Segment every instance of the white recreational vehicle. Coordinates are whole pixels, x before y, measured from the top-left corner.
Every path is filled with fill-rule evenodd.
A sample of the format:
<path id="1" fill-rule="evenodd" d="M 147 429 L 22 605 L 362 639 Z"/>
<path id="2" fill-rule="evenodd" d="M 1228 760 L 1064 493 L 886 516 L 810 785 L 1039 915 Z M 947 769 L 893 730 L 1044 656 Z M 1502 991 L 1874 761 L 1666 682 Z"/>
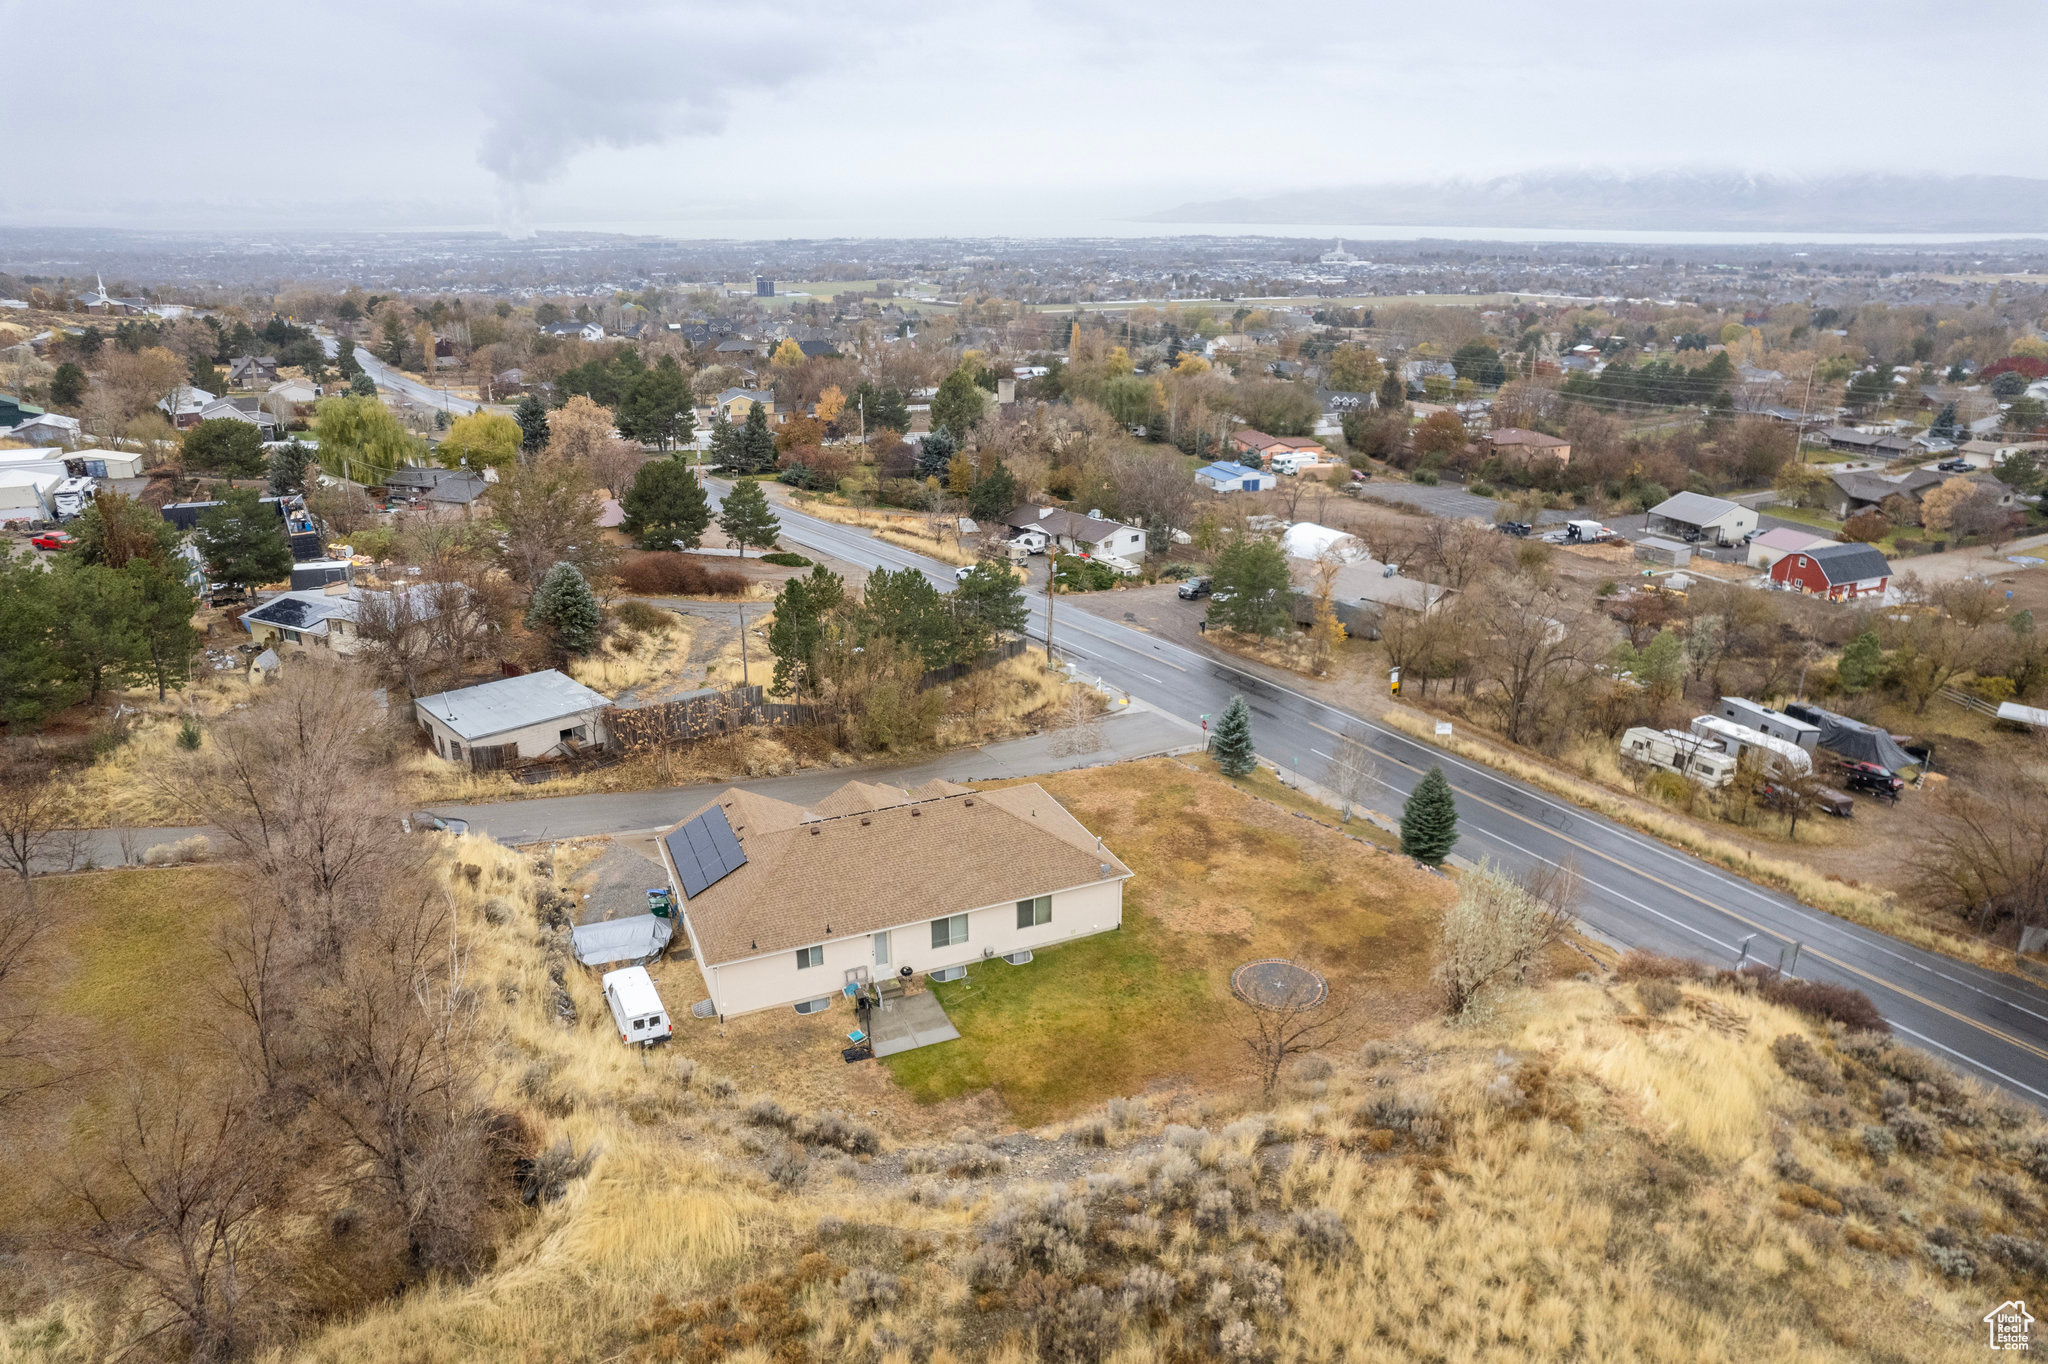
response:
<path id="1" fill-rule="evenodd" d="M 1683 775 L 1703 786 L 1714 789 L 1727 785 L 1736 775 L 1737 761 L 1716 742 L 1700 735 L 1674 730 L 1656 730 L 1636 726 L 1623 733 L 1620 748 L 1621 757 Z"/>
<path id="2" fill-rule="evenodd" d="M 673 1025 L 645 966 L 633 966 L 606 973 L 602 978 L 603 992 L 623 1042 L 646 1046 L 673 1036 Z"/>
<path id="3" fill-rule="evenodd" d="M 1694 734 L 1716 741 L 1739 762 L 1746 752 L 1754 751 L 1758 754 L 1767 775 L 1773 772 L 1783 778 L 1801 777 L 1812 773 L 1812 759 L 1806 750 L 1796 743 L 1739 724 L 1722 716 L 1700 715 L 1691 722 L 1691 729 Z"/>

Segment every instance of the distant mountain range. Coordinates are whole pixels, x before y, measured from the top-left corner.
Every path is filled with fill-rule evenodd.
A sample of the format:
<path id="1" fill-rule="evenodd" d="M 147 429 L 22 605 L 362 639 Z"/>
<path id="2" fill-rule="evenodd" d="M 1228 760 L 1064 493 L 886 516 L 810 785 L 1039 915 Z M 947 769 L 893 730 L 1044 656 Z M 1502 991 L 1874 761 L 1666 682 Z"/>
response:
<path id="1" fill-rule="evenodd" d="M 1389 184 L 1308 190 L 1184 204 L 1143 219 L 1163 223 L 1273 224 L 1663 231 L 1809 231 L 1819 233 L 1967 233 L 2048 232 L 2048 179 L 1982 175 L 1857 174 L 1805 177 L 1703 172 L 1614 173 L 1551 171 L 1473 180 Z"/>

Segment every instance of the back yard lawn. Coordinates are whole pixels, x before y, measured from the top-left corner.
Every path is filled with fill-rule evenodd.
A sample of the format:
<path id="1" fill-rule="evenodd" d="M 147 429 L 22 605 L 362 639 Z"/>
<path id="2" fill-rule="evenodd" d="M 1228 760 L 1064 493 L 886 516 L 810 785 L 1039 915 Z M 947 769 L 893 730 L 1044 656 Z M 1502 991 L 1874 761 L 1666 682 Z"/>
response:
<path id="1" fill-rule="evenodd" d="M 1026 967 L 987 963 L 956 984 L 935 986 L 962 1039 L 884 1060 L 909 1093 L 929 1104 L 992 1088 L 1020 1124 L 1031 1125 L 1083 1111 L 1110 1097 L 1162 1086 L 1227 1087 L 1244 1080 L 1247 1056 L 1237 1036 L 1244 1008 L 1228 994 L 1229 971 L 1246 960 L 1277 955 L 1311 963 L 1325 974 L 1356 1038 L 1392 1034 L 1438 1007 L 1438 994 L 1429 981 L 1435 925 L 1452 895 L 1452 883 L 1329 826 L 1258 799 L 1236 784 L 1168 758 L 1047 776 L 1038 780 L 1137 873 L 1126 888 L 1123 929 L 1042 952 Z"/>

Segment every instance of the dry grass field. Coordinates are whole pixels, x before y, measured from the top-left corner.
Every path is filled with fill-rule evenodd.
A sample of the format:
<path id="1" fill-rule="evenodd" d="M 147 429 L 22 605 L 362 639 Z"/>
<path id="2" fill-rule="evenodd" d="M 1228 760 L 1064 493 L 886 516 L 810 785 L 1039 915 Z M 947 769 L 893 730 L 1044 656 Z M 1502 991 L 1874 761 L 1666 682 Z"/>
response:
<path id="1" fill-rule="evenodd" d="M 482 839 L 447 840 L 441 881 L 465 934 L 465 973 L 486 1002 L 487 1087 L 540 1146 L 564 1140 L 593 1161 L 560 1198 L 529 1210 L 477 1275 L 433 1281 L 258 1356 L 284 1361 L 888 1361 L 1419 1360 L 1856 1361 L 1908 1364 L 1977 1357 L 1985 1309 L 2048 1289 L 2048 1132 L 2038 1119 L 1889 1040 L 1815 1024 L 1735 987 L 1688 980 L 1566 980 L 1506 997 L 1479 1022 L 1453 1027 L 1429 1017 L 1296 1063 L 1272 1099 L 1189 1085 L 1072 1109 L 1065 1122 L 1026 1131 L 960 1107 L 942 1140 L 910 1105 L 879 1102 L 880 1067 L 824 1083 L 786 1058 L 832 1040 L 831 1018 L 783 1052 L 771 1029 L 687 1027 L 672 1046 L 646 1054 L 618 1045 L 591 976 L 571 967 L 561 979 L 578 1017 L 565 1026 L 551 1003 L 559 947 L 531 908 L 550 887 L 528 858 Z M 1193 888 L 1152 906 L 1161 917 L 1246 901 L 1282 922 L 1273 941 L 1306 936 L 1358 979 L 1419 934 L 1369 917 L 1329 922 L 1355 855 L 1376 871 L 1394 858 L 1323 851 L 1289 811 L 1270 816 L 1171 771 L 1130 784 L 1076 782 L 1062 793 L 1131 860 L 1165 858 Z M 59 987 L 78 1008 L 121 1012 L 138 1046 L 194 1047 L 207 979 L 198 914 L 226 900 L 218 871 L 113 872 L 46 883 L 73 935 Z M 78 1364 L 116 1354 L 128 1319 L 91 1294 L 0 1294 L 0 1361 Z M 1278 856 L 1301 908 L 1245 877 Z M 65 1122 L 71 1097 L 41 1099 Z"/>
<path id="2" fill-rule="evenodd" d="M 1033 1124 L 1072 1115 L 1115 1096 L 1163 1088 L 1226 1090 L 1244 1079 L 1247 1056 L 1237 1034 L 1243 1009 L 1228 992 L 1229 972 L 1245 961 L 1278 956 L 1311 963 L 1325 975 L 1353 1037 L 1388 1036 L 1432 1010 L 1438 997 L 1428 978 L 1437 919 L 1453 893 L 1448 881 L 1378 847 L 1265 802 L 1223 779 L 1168 758 L 1044 776 L 1039 782 L 1130 867 L 1122 929 L 1040 952 L 1029 966 L 984 965 L 963 982 L 934 987 L 963 1036 L 961 1042 L 890 1057 L 890 1069 L 915 1095 L 932 1102 L 992 1088 L 1019 1122 Z"/>

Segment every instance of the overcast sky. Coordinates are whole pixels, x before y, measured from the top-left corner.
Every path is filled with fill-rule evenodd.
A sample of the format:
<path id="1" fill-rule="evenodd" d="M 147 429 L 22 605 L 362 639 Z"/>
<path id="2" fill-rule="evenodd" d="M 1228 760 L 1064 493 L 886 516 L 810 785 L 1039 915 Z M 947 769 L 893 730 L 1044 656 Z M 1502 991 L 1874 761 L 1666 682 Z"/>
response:
<path id="1" fill-rule="evenodd" d="M 2031 135 L 2048 35 L 2037 0 L 1986 0 L 1968 7 L 1897 0 L 1803 0 L 1678 6 L 1593 0 L 1565 7 L 1478 0 L 1449 5 L 1336 0 L 1140 5 L 1014 3 L 967 7 L 918 0 L 750 5 L 621 0 L 239 5 L 126 0 L 0 0 L 14 82 L 0 101 L 0 140 L 9 164 L 0 223 L 155 227 L 621 226 L 720 236 L 786 223 L 789 236 L 924 224 L 929 232 L 1062 231 L 1198 200 L 1271 191 L 1567 167 L 2048 173 L 2048 151 Z M 1968 74 L 1989 53 L 2010 80 Z"/>

